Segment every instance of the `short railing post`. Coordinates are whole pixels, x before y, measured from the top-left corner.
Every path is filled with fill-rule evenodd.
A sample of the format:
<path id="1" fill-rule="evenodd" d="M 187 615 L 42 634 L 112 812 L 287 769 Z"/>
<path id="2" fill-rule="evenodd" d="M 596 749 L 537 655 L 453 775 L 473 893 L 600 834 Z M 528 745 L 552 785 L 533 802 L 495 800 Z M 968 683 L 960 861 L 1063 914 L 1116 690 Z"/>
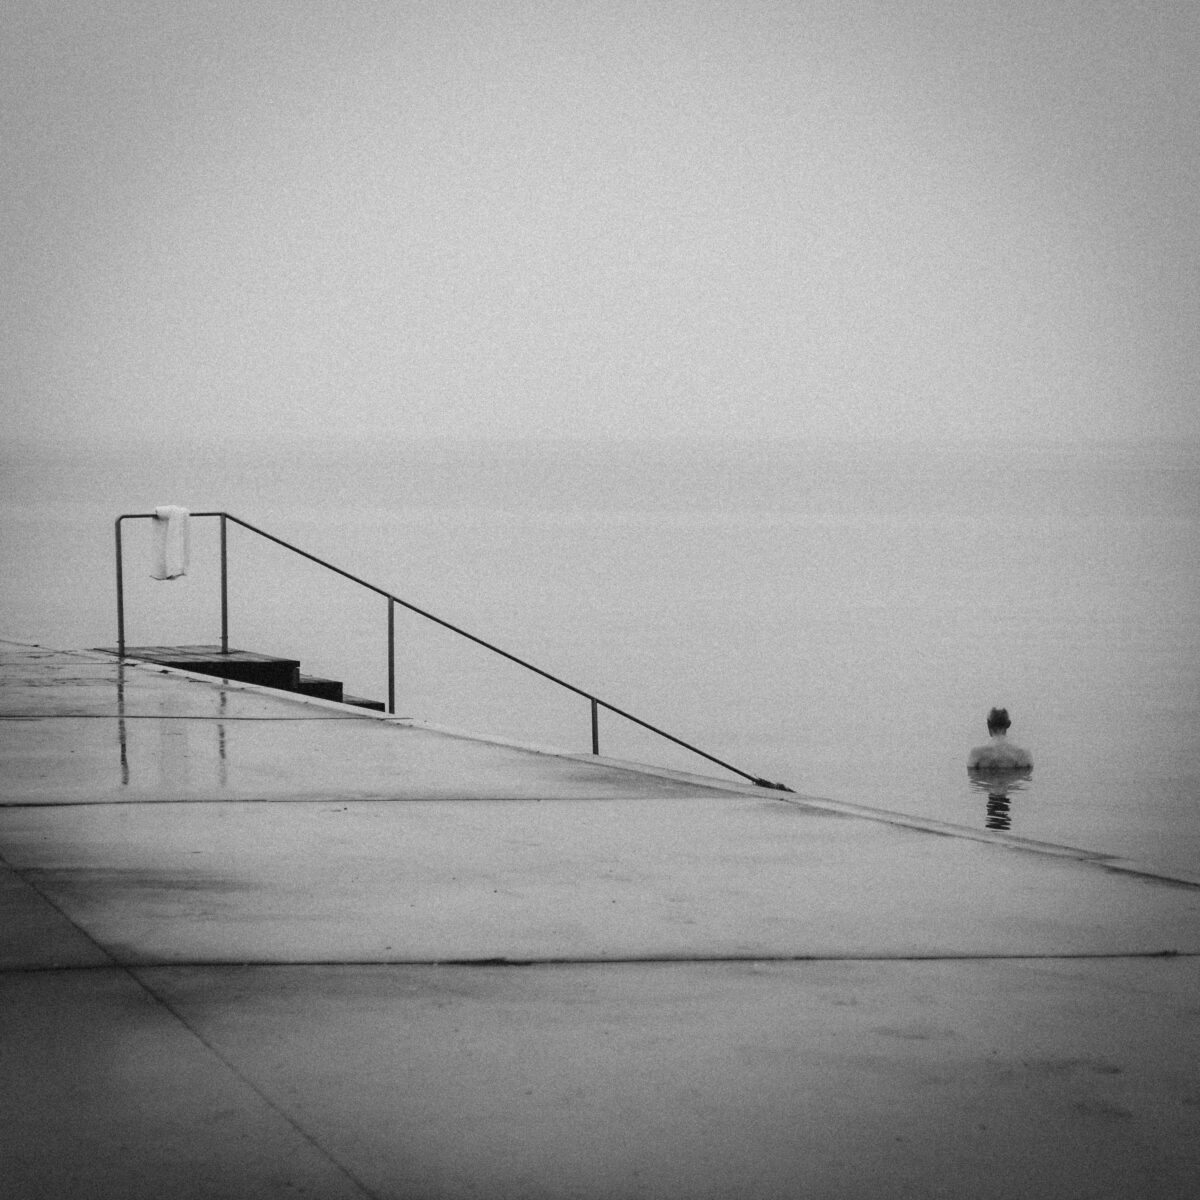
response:
<path id="1" fill-rule="evenodd" d="M 115 522 L 116 587 L 118 636 L 118 656 L 123 658 L 125 649 L 125 636 L 123 590 L 122 532 L 121 527 L 121 520 L 119 516 Z"/>
<path id="2" fill-rule="evenodd" d="M 395 711 L 395 603 L 390 595 L 387 599 L 388 609 L 388 691 L 387 709 L 388 713 L 394 715 Z"/>
<path id="3" fill-rule="evenodd" d="M 599 756 L 598 702 L 594 697 L 590 698 L 591 716 L 592 754 Z"/>
<path id="4" fill-rule="evenodd" d="M 228 613 L 227 537 L 227 529 L 226 514 L 221 511 L 219 520 L 220 534 L 220 577 L 221 599 L 221 653 L 225 655 L 229 653 Z"/>

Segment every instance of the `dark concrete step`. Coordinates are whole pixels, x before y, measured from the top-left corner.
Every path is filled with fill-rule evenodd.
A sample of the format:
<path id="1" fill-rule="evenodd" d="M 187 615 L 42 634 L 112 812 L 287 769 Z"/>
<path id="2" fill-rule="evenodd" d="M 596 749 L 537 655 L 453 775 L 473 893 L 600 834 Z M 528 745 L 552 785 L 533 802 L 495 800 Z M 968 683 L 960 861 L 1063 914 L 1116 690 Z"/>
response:
<path id="1" fill-rule="evenodd" d="M 214 676 L 232 681 L 257 684 L 381 712 L 387 711 L 384 702 L 344 694 L 342 681 L 299 674 L 300 661 L 236 649 L 223 653 L 218 645 L 192 645 L 188 646 L 154 646 L 126 647 L 125 657 Z M 104 653 L 116 654 L 116 648 L 100 648 Z"/>
<path id="2" fill-rule="evenodd" d="M 337 702 L 343 702 L 343 685 L 341 681 L 300 674 L 296 690 L 300 694 Z"/>
<path id="3" fill-rule="evenodd" d="M 126 647 L 125 656 L 166 666 L 214 676 L 233 681 L 252 683 L 290 691 L 299 691 L 299 660 L 290 659 L 233 649 L 223 654 L 219 645 L 191 645 L 187 646 L 150 646 Z M 114 649 L 108 648 L 107 652 L 115 653 Z"/>

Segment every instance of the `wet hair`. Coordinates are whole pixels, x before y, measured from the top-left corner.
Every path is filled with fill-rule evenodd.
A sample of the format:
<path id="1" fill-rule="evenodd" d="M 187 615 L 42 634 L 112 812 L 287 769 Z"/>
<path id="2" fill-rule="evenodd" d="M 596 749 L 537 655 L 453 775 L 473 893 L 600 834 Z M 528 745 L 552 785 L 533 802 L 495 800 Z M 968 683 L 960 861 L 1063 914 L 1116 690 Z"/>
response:
<path id="1" fill-rule="evenodd" d="M 998 731 L 1006 731 L 1012 725 L 1006 708 L 992 708 L 987 717 L 987 728 L 990 735 Z"/>

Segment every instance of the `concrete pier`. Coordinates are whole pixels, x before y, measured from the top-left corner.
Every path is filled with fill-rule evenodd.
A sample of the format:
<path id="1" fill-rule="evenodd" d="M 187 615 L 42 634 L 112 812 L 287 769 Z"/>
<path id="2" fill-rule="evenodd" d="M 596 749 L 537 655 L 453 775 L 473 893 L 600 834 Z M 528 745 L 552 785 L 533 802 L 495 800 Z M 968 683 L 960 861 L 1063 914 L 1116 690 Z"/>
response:
<path id="1" fill-rule="evenodd" d="M 1097 855 L 735 784 L 468 738 L 336 704 L 107 657 L 0 643 L 0 1197 L 30 1197 L 680 1197 L 1192 1197 L 1200 1171 L 1200 881 Z"/>

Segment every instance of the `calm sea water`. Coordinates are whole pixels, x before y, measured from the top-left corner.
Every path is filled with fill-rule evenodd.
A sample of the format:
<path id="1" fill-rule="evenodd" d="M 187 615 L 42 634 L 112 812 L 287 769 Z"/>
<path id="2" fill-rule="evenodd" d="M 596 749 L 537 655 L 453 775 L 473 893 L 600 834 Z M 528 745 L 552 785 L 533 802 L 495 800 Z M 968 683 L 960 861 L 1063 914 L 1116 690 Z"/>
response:
<path id="1" fill-rule="evenodd" d="M 1180 869 L 1200 870 L 1200 456 L 1186 447 L 871 446 L 466 443 L 224 446 L 186 457 L 148 448 L 6 451 L 0 632 L 65 648 L 113 644 L 112 517 L 167 502 L 228 510 L 327 558 L 746 769 L 808 793 L 978 826 L 1001 817 L 1016 834 L 1097 849 Z M 233 644 L 303 658 L 306 671 L 344 679 L 356 693 L 384 696 L 386 603 L 235 530 L 231 534 Z M 398 618 L 399 712 L 435 722 L 579 751 L 589 749 L 588 704 L 408 615 Z M 132 643 L 217 640 L 216 523 L 195 524 L 193 573 L 171 584 L 148 581 L 147 526 L 128 527 L 128 638 Z M 993 703 L 1010 708 L 1013 740 L 1033 751 L 1034 778 L 999 806 L 967 781 L 964 759 Z M 704 764 L 603 715 L 600 745 L 605 754 L 705 771 Z"/>

